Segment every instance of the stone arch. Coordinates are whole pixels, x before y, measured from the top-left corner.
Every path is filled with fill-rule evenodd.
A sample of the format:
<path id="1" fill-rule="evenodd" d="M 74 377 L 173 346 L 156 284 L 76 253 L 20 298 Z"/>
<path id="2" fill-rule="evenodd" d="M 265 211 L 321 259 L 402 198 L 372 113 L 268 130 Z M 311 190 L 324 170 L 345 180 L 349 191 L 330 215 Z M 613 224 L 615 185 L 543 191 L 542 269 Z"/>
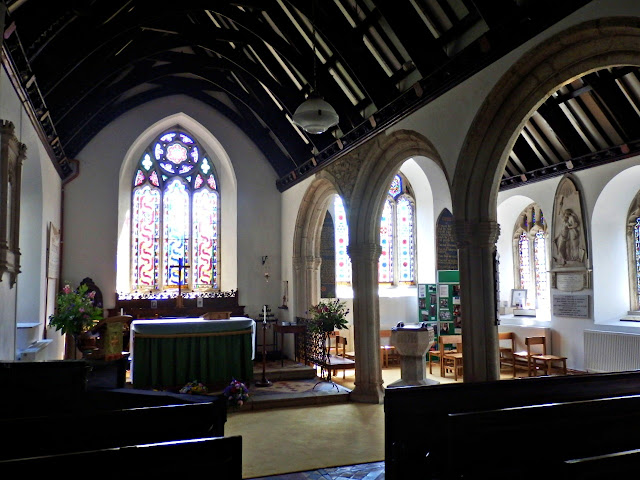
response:
<path id="1" fill-rule="evenodd" d="M 631 17 L 616 17 L 589 21 L 567 29 L 536 46 L 526 54 L 505 73 L 489 94 L 476 115 L 467 135 L 458 159 L 453 184 L 453 204 L 460 251 L 461 296 L 466 318 L 474 320 L 466 322 L 465 336 L 464 381 L 498 380 L 499 376 L 497 358 L 497 341 L 494 262 L 495 244 L 497 237 L 496 208 L 499 180 L 506 164 L 508 154 L 525 122 L 550 94 L 561 86 L 584 74 L 609 66 L 640 65 L 640 19 Z"/>
<path id="2" fill-rule="evenodd" d="M 351 394 L 352 399 L 359 402 L 378 403 L 382 401 L 383 395 L 379 350 L 380 342 L 380 322 L 378 288 L 378 261 L 380 254 L 379 223 L 384 199 L 393 176 L 408 158 L 418 156 L 430 158 L 439 165 L 446 174 L 442 161 L 435 148 L 426 138 L 413 131 L 400 130 L 386 135 L 382 134 L 327 167 L 324 172 L 334 178 L 336 189 L 343 198 L 349 226 L 349 246 L 348 250 L 352 265 L 352 272 L 354 331 L 354 347 L 356 354 L 356 375 L 355 388 Z"/>
<path id="3" fill-rule="evenodd" d="M 321 172 L 308 187 L 301 202 L 294 230 L 293 255 L 294 280 L 293 285 L 293 294 L 296 316 L 306 316 L 306 310 L 312 305 L 318 302 L 319 298 L 320 239 L 322 227 L 330 199 L 336 194 L 340 193 L 331 175 L 325 172 Z"/>
<path id="4" fill-rule="evenodd" d="M 450 182 L 444 165 L 437 151 L 432 143 L 423 136 L 415 132 L 407 130 L 400 130 L 387 135 L 379 135 L 365 145 L 365 150 L 361 154 L 364 158 L 364 162 L 355 183 L 352 193 L 348 202 L 348 209 L 350 244 L 354 244 L 379 241 L 379 224 L 378 220 L 382 212 L 383 202 L 390 182 L 402 163 L 409 158 L 415 156 L 423 156 L 431 159 L 441 167 L 450 186 Z"/>

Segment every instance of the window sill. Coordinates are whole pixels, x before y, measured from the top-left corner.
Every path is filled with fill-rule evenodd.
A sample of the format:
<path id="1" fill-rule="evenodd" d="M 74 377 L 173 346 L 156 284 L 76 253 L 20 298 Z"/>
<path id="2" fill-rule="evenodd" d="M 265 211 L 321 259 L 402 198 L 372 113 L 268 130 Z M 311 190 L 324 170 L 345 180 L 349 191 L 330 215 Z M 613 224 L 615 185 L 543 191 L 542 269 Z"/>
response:
<path id="1" fill-rule="evenodd" d="M 386 285 L 384 286 L 379 286 L 378 291 L 379 298 L 416 297 L 417 293 L 417 285 L 403 286 L 398 286 Z M 336 286 L 336 294 L 337 298 L 353 298 L 353 289 L 349 286 Z"/>

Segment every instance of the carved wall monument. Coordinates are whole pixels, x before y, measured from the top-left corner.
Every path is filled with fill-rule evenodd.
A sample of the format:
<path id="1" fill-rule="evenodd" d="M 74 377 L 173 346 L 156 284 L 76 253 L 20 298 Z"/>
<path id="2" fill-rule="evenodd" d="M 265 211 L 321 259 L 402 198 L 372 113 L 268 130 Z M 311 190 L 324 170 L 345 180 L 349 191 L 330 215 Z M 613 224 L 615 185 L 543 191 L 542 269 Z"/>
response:
<path id="1" fill-rule="evenodd" d="M 13 287 L 20 272 L 19 230 L 20 218 L 20 198 L 22 165 L 26 152 L 26 146 L 18 141 L 14 133 L 14 126 L 12 122 L 0 119 L 0 282 L 5 272 L 9 274 L 10 287 Z"/>
<path id="2" fill-rule="evenodd" d="M 564 291 L 579 291 L 589 287 L 589 264 L 587 238 L 587 231 L 582 210 L 581 195 L 574 182 L 570 177 L 566 177 L 561 180 L 556 191 L 554 204 L 551 250 L 552 287 Z"/>

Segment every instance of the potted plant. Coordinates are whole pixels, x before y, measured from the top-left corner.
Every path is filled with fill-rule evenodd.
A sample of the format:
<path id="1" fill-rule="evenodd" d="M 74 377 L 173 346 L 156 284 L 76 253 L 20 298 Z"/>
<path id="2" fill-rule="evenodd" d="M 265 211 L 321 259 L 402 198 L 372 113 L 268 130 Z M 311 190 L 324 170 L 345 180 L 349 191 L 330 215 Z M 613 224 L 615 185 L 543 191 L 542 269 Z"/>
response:
<path id="1" fill-rule="evenodd" d="M 96 325 L 103 317 L 103 313 L 102 308 L 95 306 L 93 302 L 95 295 L 95 291 L 88 291 L 88 286 L 82 283 L 76 290 L 72 290 L 69 284 L 66 284 L 62 290 L 57 296 L 55 313 L 49 316 L 49 327 L 52 327 L 63 334 L 68 334 L 73 337 L 75 346 L 82 351 L 81 344 L 82 335 Z"/>

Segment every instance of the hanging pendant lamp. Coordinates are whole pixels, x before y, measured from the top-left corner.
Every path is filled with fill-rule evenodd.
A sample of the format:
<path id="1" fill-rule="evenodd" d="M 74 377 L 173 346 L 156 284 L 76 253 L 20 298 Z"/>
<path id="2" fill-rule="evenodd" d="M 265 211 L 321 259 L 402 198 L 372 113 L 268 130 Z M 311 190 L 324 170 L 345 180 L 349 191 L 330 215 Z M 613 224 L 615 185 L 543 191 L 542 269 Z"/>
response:
<path id="1" fill-rule="evenodd" d="M 298 107 L 293 115 L 292 119 L 294 123 L 302 128 L 307 132 L 313 134 L 318 134 L 323 133 L 332 127 L 338 124 L 339 117 L 334 108 L 317 93 L 316 82 L 316 62 L 317 58 L 316 51 L 316 46 L 315 21 L 312 17 L 312 25 L 313 35 L 312 39 L 313 49 L 313 80 L 314 84 L 313 91 L 302 104 Z M 315 17 L 315 0 L 312 5 L 313 11 L 312 16 Z"/>
<path id="2" fill-rule="evenodd" d="M 293 116 L 293 122 L 302 128 L 307 132 L 313 134 L 318 134 L 323 133 L 338 123 L 339 117 L 333 107 L 320 96 L 313 92 L 296 110 Z"/>

